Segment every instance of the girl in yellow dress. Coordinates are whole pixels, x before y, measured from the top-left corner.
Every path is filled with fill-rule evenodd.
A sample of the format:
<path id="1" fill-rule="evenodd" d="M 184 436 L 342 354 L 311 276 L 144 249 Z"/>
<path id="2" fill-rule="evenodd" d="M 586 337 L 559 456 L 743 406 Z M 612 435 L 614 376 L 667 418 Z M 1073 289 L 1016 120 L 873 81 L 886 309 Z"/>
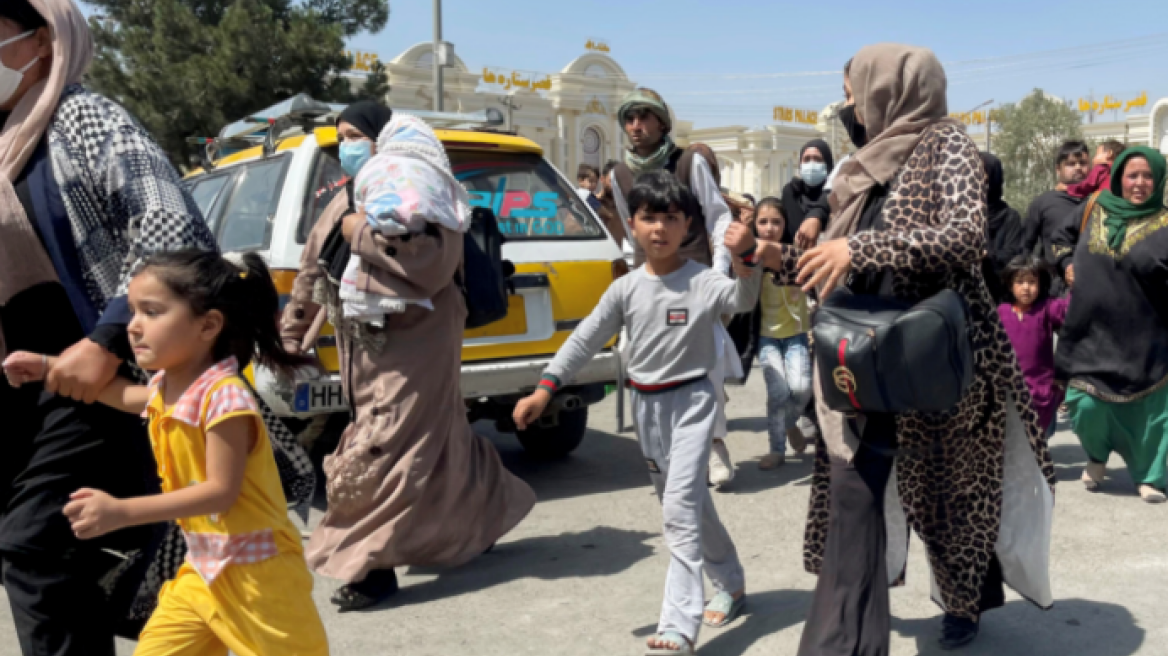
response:
<path id="1" fill-rule="evenodd" d="M 141 634 L 136 656 L 226 656 L 229 649 L 238 656 L 327 656 L 327 637 L 311 596 L 313 581 L 305 563 L 299 533 L 287 517 L 286 503 L 257 402 L 238 371 L 255 357 L 265 365 L 286 370 L 302 363 L 282 349 L 277 328 L 278 297 L 262 259 L 250 253 L 239 266 L 214 253 L 188 251 L 155 255 L 129 285 L 129 302 L 134 315 L 127 332 L 139 367 L 156 373 L 147 387 L 116 378 L 101 395 L 101 403 L 146 416 L 164 494 L 119 500 L 97 490 L 78 489 L 64 510 L 77 537 L 88 540 L 125 527 L 176 520 L 184 532 L 190 553 L 176 577 L 161 590 L 158 608 Z M 12 385 L 41 379 L 55 364 L 53 357 L 14 352 L 3 365 Z"/>

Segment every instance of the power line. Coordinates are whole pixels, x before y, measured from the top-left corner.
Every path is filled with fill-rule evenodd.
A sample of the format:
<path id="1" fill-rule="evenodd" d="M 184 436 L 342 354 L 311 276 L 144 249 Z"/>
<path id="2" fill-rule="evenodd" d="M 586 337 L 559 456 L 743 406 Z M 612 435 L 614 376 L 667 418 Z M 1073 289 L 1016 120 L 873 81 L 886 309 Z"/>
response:
<path id="1" fill-rule="evenodd" d="M 1157 42 L 1168 37 L 1168 32 L 1133 38 L 1085 45 L 1077 47 L 1066 47 L 1042 51 L 947 62 L 942 63 L 948 68 L 990 62 L 1024 62 L 1029 59 L 1038 59 L 1051 57 L 1066 53 L 1082 53 L 1095 50 L 1133 47 Z M 728 74 L 724 73 L 688 73 L 684 74 L 670 73 L 657 74 L 651 73 L 638 75 L 637 77 L 656 80 L 705 78 L 728 79 L 774 79 L 823 76 L 842 76 L 842 66 L 839 70 L 823 71 L 801 71 L 797 72 Z"/>

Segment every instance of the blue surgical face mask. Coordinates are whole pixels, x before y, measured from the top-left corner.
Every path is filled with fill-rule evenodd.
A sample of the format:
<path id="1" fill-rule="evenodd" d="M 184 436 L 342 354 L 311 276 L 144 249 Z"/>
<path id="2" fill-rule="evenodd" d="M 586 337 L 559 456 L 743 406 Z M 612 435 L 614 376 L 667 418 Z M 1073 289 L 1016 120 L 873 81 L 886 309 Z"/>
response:
<path id="1" fill-rule="evenodd" d="M 825 163 L 812 161 L 802 163 L 800 171 L 800 175 L 806 184 L 813 187 L 818 186 L 824 183 L 827 177 L 827 171 Z"/>
<path id="2" fill-rule="evenodd" d="M 340 162 L 343 168 L 350 176 L 355 177 L 372 156 L 372 142 L 367 140 L 351 141 L 342 142 L 340 146 Z"/>

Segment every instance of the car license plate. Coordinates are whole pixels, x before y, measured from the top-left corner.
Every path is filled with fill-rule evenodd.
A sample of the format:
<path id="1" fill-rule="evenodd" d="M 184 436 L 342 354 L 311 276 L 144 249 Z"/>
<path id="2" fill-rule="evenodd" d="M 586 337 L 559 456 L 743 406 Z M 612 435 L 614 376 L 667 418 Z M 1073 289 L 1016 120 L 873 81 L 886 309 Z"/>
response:
<path id="1" fill-rule="evenodd" d="M 528 331 L 525 301 L 522 295 L 508 295 L 508 312 L 506 317 L 498 321 L 476 329 L 464 331 L 464 339 L 473 339 L 522 335 Z"/>
<path id="2" fill-rule="evenodd" d="M 297 384 L 294 400 L 294 411 L 298 413 L 319 413 L 341 411 L 347 410 L 341 383 L 332 381 L 314 381 Z"/>

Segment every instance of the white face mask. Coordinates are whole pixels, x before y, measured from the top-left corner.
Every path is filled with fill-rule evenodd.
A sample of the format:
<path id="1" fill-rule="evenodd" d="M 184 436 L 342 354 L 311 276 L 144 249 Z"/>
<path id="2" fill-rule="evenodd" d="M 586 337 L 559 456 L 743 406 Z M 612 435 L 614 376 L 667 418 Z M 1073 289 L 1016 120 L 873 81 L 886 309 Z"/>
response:
<path id="1" fill-rule="evenodd" d="M 11 69 L 0 63 L 0 105 L 7 103 L 18 89 L 23 79 L 24 74 L 40 59 L 35 57 L 25 66 L 19 70 Z M 25 33 L 1 42 L 0 48 L 33 35 L 36 30 L 30 30 Z"/>
<path id="2" fill-rule="evenodd" d="M 800 175 L 806 184 L 813 187 L 823 184 L 827 176 L 827 172 L 825 163 L 812 161 L 802 163 L 800 171 Z"/>

